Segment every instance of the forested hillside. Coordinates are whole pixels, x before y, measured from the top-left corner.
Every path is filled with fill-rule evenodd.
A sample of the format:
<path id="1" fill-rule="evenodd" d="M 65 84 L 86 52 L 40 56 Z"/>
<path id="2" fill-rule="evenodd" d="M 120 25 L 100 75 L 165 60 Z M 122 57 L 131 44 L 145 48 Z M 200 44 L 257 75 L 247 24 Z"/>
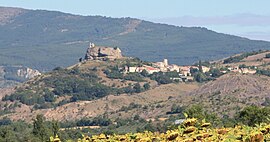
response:
<path id="1" fill-rule="evenodd" d="M 81 16 L 52 11 L 36 10 L 29 10 L 13 8 L 2 8 L 0 10 L 1 15 L 0 20 L 0 65 L 21 65 L 26 66 L 43 71 L 47 71 L 59 66 L 66 66 L 74 64 L 84 54 L 89 42 L 93 42 L 97 44 L 115 46 L 120 47 L 124 55 L 141 58 L 142 60 L 153 61 L 157 61 L 167 57 L 171 63 L 180 64 L 188 64 L 193 63 L 199 60 L 207 60 L 218 59 L 242 52 L 261 49 L 270 49 L 270 42 L 247 40 L 249 39 L 214 32 L 205 28 L 197 27 L 180 27 L 163 24 L 159 24 L 132 18 L 113 18 L 98 16 Z"/>

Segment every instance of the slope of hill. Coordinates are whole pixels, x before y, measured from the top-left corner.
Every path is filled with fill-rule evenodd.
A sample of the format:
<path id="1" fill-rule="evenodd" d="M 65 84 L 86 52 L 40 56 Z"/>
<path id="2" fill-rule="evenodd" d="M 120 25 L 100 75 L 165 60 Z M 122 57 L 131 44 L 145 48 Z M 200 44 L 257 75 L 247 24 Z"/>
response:
<path id="1" fill-rule="evenodd" d="M 106 113 L 110 113 L 112 118 L 116 118 L 120 114 L 127 118 L 132 116 L 135 114 L 139 114 L 146 119 L 159 115 L 156 111 L 152 114 L 146 115 L 139 111 L 132 113 L 135 109 L 133 108 L 153 107 L 173 97 L 184 94 L 198 87 L 197 83 L 183 84 L 185 83 L 160 85 L 150 75 L 146 77 L 138 73 L 131 73 L 125 74 L 117 71 L 120 69 L 128 65 L 145 64 L 148 62 L 143 62 L 137 59 L 129 58 L 123 58 L 112 61 L 91 60 L 79 63 L 66 69 L 58 68 L 52 71 L 39 76 L 27 82 L 4 94 L 0 107 L 0 113 L 5 114 L 0 117 L 8 117 L 14 120 L 22 119 L 28 121 L 30 120 L 38 114 L 44 114 L 47 119 L 70 120 L 80 119 L 86 117 L 95 117 Z M 145 87 L 145 84 L 149 84 L 149 87 Z M 142 109 L 145 111 L 148 109 Z M 130 111 L 125 111 L 130 109 Z"/>
<path id="2" fill-rule="evenodd" d="M 30 10 L 11 8 L 6 8 L 0 7 L 0 13 L 6 14 L 0 18 L 0 65 L 22 65 L 45 71 L 52 69 L 58 66 L 66 66 L 74 64 L 81 56 L 85 52 L 85 48 L 89 42 L 105 45 L 111 45 L 120 47 L 126 56 L 138 57 L 144 60 L 151 61 L 157 61 L 167 57 L 171 63 L 182 64 L 189 64 L 199 60 L 209 60 L 223 58 L 237 53 L 261 49 L 270 49 L 270 42 L 256 41 L 229 35 L 218 33 L 199 27 L 178 27 L 170 25 L 159 24 L 132 18 L 113 18 L 98 16 L 81 16 L 52 11 L 36 10 Z"/>
<path id="3" fill-rule="evenodd" d="M 165 102 L 171 97 L 175 97 L 186 94 L 191 90 L 198 88 L 198 86 L 195 82 L 194 84 L 171 84 L 163 85 L 142 93 L 131 95 L 123 94 L 118 96 L 110 95 L 104 98 L 99 99 L 90 101 L 80 101 L 66 104 L 55 108 L 39 109 L 33 109 L 33 107 L 22 104 L 20 107 L 14 108 L 11 113 L 7 113 L 6 115 L 2 115 L 0 118 L 7 117 L 13 120 L 24 120 L 29 122 L 38 114 L 43 114 L 47 120 L 69 121 L 78 120 L 84 118 L 91 118 L 104 115 L 105 113 L 110 114 L 109 118 L 114 119 L 121 118 L 121 119 L 134 117 L 137 113 L 143 119 L 152 119 L 158 116 L 166 116 L 166 112 L 170 110 L 171 105 L 165 107 L 161 109 L 156 109 L 156 107 Z M 2 102 L 4 104 L 8 102 Z"/>
<path id="4" fill-rule="evenodd" d="M 180 99 L 181 103 L 188 104 L 200 104 L 209 110 L 213 112 L 217 113 L 222 116 L 223 115 L 227 115 L 232 116 L 236 112 L 237 112 L 246 106 L 253 105 L 261 106 L 264 105 L 268 105 L 267 100 L 269 99 L 269 95 L 270 87 L 269 88 L 270 79 L 269 77 L 255 74 L 256 75 L 248 74 L 231 73 L 222 76 L 215 80 L 207 83 L 203 85 L 199 88 L 193 91 L 188 94 L 189 99 L 181 100 Z"/>
<path id="5" fill-rule="evenodd" d="M 237 72 L 233 72 L 225 74 L 220 77 L 206 83 L 186 82 L 188 83 L 175 83 L 163 85 L 159 85 L 150 75 L 144 76 L 138 73 L 133 73 L 125 74 L 121 71 L 125 66 L 132 65 L 150 64 L 148 62 L 144 62 L 137 59 L 124 57 L 113 61 L 90 60 L 76 64 L 66 69 L 61 68 L 57 68 L 51 72 L 46 73 L 19 86 L 14 90 L 11 89 L 2 94 L 3 100 L 0 106 L 0 113 L 4 114 L 0 118 L 7 116 L 13 120 L 17 120 L 22 119 L 27 121 L 39 114 L 44 114 L 47 119 L 68 120 L 80 119 L 86 117 L 93 117 L 108 114 L 111 119 L 124 118 L 129 118 L 138 115 L 145 120 L 159 119 L 163 120 L 175 114 L 180 114 L 180 110 L 198 103 L 210 112 L 216 113 L 220 116 L 234 116 L 234 114 L 246 106 L 252 105 L 265 106 L 270 106 L 269 90 L 270 77 L 257 74 L 244 74 Z M 266 63 L 265 55 L 270 52 L 266 51 L 264 52 L 249 56 L 240 61 L 241 64 L 248 63 L 249 66 L 256 65 L 260 69 L 263 65 L 259 62 Z M 138 84 L 143 87 L 145 83 L 149 83 L 151 87 L 147 89 L 141 87 L 137 93 L 135 85 Z M 230 64 L 230 66 L 238 66 L 239 62 Z M 173 113 L 172 108 L 176 107 L 177 111 Z"/>
<path id="6" fill-rule="evenodd" d="M 168 93 L 171 89 L 171 97 L 160 102 L 152 104 L 148 108 L 144 110 L 140 108 L 136 108 L 129 110 L 126 114 L 122 112 L 120 116 L 131 116 L 135 114 L 139 114 L 143 118 L 149 119 L 164 118 L 168 118 L 171 114 L 167 113 L 172 111 L 173 106 L 175 106 L 183 109 L 194 105 L 198 105 L 204 108 L 208 113 L 212 113 L 216 114 L 220 117 L 234 117 L 236 113 L 237 113 L 244 108 L 251 105 L 262 106 L 270 106 L 270 102 L 269 93 L 270 89 L 269 85 L 270 81 L 270 77 L 265 76 L 261 75 L 248 75 L 236 74 L 227 74 L 222 76 L 216 80 L 206 83 L 201 86 L 197 84 L 196 87 L 191 87 L 191 84 L 181 87 L 189 87 L 189 90 L 181 93 L 175 94 L 178 90 L 176 88 L 168 87 L 166 92 L 164 89 L 164 93 Z M 117 117 L 120 113 L 117 113 L 113 116 Z M 181 111 L 180 113 L 175 113 L 180 115 L 181 115 Z"/>
<path id="7" fill-rule="evenodd" d="M 139 108 L 129 112 L 132 113 L 137 113 L 141 115 L 146 114 L 148 118 L 165 117 L 165 118 L 169 116 L 166 112 L 170 112 L 173 106 L 184 109 L 186 107 L 192 106 L 197 104 L 205 109 L 209 112 L 212 112 L 216 114 L 221 117 L 234 117 L 236 113 L 237 113 L 244 108 L 251 105 L 255 105 L 261 107 L 270 106 L 270 98 L 269 94 L 270 88 L 269 86 L 270 80 L 269 66 L 270 62 L 269 58 L 266 58 L 266 54 L 270 53 L 269 51 L 262 51 L 258 52 L 244 53 L 245 54 L 250 54 L 237 62 L 227 64 L 223 64 L 224 59 L 221 62 L 212 64 L 213 67 L 219 67 L 223 68 L 230 67 L 246 66 L 245 69 L 253 68 L 257 68 L 258 71 L 265 71 L 264 75 L 258 72 L 255 74 L 244 73 L 236 72 L 229 72 L 209 82 L 203 83 L 192 89 L 180 95 L 176 95 L 165 101 L 158 103 L 158 105 L 163 107 L 152 108 L 142 111 L 141 112 Z M 233 56 L 234 57 L 241 56 L 241 54 Z"/>

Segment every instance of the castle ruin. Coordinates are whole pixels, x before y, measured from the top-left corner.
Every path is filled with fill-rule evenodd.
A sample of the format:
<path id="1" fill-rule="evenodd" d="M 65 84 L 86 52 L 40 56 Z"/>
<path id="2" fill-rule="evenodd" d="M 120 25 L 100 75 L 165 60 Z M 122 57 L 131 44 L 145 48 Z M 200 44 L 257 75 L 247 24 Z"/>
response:
<path id="1" fill-rule="evenodd" d="M 85 60 L 107 60 L 107 59 L 111 60 L 118 59 L 123 57 L 121 53 L 121 51 L 118 47 L 114 47 L 113 49 L 113 47 L 97 46 L 93 43 L 90 43 L 89 47 L 88 48 L 85 56 Z"/>

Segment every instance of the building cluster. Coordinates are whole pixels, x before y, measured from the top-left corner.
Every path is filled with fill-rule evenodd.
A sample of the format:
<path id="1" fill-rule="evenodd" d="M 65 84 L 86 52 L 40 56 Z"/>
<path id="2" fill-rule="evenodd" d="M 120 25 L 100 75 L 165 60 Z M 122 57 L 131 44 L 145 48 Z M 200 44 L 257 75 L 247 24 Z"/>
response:
<path id="1" fill-rule="evenodd" d="M 231 72 L 239 73 L 246 74 L 255 74 L 256 72 L 256 66 L 255 69 L 245 68 L 241 68 L 238 66 L 234 66 L 232 67 L 228 67 L 228 70 Z"/>
<path id="2" fill-rule="evenodd" d="M 129 73 L 136 72 L 142 72 L 144 69 L 148 74 L 152 74 L 156 72 L 168 72 L 175 71 L 179 73 L 179 77 L 190 77 L 191 75 L 191 69 L 199 69 L 199 67 L 197 66 L 181 66 L 173 64 L 169 64 L 167 59 L 164 59 L 163 62 L 156 62 L 152 63 L 152 66 L 146 65 L 144 65 L 140 67 L 128 67 L 126 70 L 126 72 L 131 72 Z M 207 72 L 211 69 L 202 65 L 202 70 L 203 72 Z"/>
<path id="3" fill-rule="evenodd" d="M 149 65 L 138 66 L 126 67 L 125 69 L 125 73 L 132 73 L 137 72 L 139 73 L 145 70 L 148 74 L 152 74 L 156 72 L 168 72 L 175 71 L 179 73 L 179 77 L 173 78 L 170 79 L 174 80 L 178 80 L 183 81 L 187 80 L 191 80 L 195 79 L 192 76 L 192 69 L 196 69 L 199 70 L 199 66 L 194 66 L 196 65 L 190 66 L 181 66 L 173 64 L 169 64 L 167 59 L 165 59 L 161 62 L 153 62 L 151 66 Z M 244 74 L 255 74 L 256 72 L 256 67 L 253 69 L 246 67 L 232 66 L 234 67 L 227 67 L 227 70 L 221 70 L 222 73 L 232 72 Z M 205 73 L 210 71 L 210 68 L 205 66 L 201 66 L 201 70 L 204 74 Z"/>

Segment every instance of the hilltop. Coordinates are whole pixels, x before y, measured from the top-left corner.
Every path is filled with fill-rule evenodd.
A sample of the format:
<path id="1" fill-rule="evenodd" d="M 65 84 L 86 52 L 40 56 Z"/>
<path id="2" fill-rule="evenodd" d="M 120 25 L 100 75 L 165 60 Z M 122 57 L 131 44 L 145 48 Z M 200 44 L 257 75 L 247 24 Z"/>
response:
<path id="1" fill-rule="evenodd" d="M 263 41 L 255 41 L 235 36 L 218 33 L 201 27 L 179 27 L 170 25 L 154 23 L 138 19 L 130 18 L 114 18 L 99 16 L 84 16 L 68 14 L 55 11 L 37 10 L 30 10 L 14 8 L 10 8 L 0 7 L 0 16 L 0 65 L 22 65 L 42 71 L 47 71 L 59 66 L 66 67 L 75 64 L 78 59 L 82 56 L 88 43 L 91 42 L 101 45 L 117 47 L 122 47 L 122 52 L 127 56 L 138 57 L 146 61 L 159 61 L 167 57 L 174 64 L 184 65 L 191 64 L 199 60 L 211 60 L 223 58 L 238 53 L 262 49 L 269 49 L 270 43 Z"/>
<path id="2" fill-rule="evenodd" d="M 85 54 L 85 58 L 76 64 L 65 69 L 59 67 L 50 72 L 38 76 L 21 85 L 17 86 L 15 90 L 10 89 L 2 96 L 3 100 L 3 104 L 1 109 L 5 115 L 14 120 L 31 120 L 35 115 L 40 113 L 44 114 L 47 119 L 68 120 L 74 120 L 81 119 L 85 117 L 97 117 L 106 113 L 110 113 L 110 118 L 115 119 L 120 115 L 125 119 L 136 114 L 145 119 L 166 118 L 174 105 L 181 107 L 185 107 L 196 104 L 202 105 L 209 110 L 220 115 L 233 115 L 240 109 L 248 105 L 262 105 L 267 103 L 267 93 L 270 88 L 268 87 L 269 81 L 269 76 L 259 75 L 254 68 L 258 70 L 266 69 L 270 61 L 266 56 L 270 51 L 265 51 L 253 52 L 236 55 L 217 62 L 209 63 L 201 63 L 207 66 L 194 65 L 192 66 L 179 66 L 174 64 L 170 64 L 166 58 L 163 62 L 146 62 L 139 59 L 123 56 L 120 49 L 116 47 L 98 46 L 91 43 Z M 8 110 L 13 113 L 6 112 L 3 110 Z M 230 63 L 225 60 L 235 61 Z M 146 107 L 145 109 L 141 110 L 142 107 Z"/>
<path id="3" fill-rule="evenodd" d="M 222 76 L 215 80 L 207 83 L 203 85 L 199 88 L 195 90 L 190 92 L 189 95 L 190 99 L 181 100 L 182 103 L 189 104 L 199 104 L 204 106 L 204 108 L 223 116 L 225 115 L 232 116 L 237 112 L 243 108 L 247 106 L 253 105 L 260 106 L 264 106 L 269 98 L 268 92 L 270 91 L 269 82 L 270 84 L 270 78 L 266 76 L 247 74 L 230 73 Z"/>
<path id="4" fill-rule="evenodd" d="M 252 52 L 240 54 L 235 55 L 212 63 L 212 67 L 218 69 L 225 74 L 219 77 L 207 82 L 203 84 L 198 88 L 189 92 L 184 98 L 182 96 L 177 98 L 174 103 L 184 105 L 198 104 L 201 105 L 210 112 L 218 113 L 221 116 L 232 116 L 240 110 L 247 106 L 253 105 L 258 106 L 269 106 L 269 95 L 270 87 L 269 89 L 270 73 L 270 61 L 267 55 L 270 55 L 270 51 L 259 51 L 257 52 Z M 169 105 L 173 102 L 168 102 Z"/>
<path id="5" fill-rule="evenodd" d="M 167 59 L 162 62 L 155 63 L 142 61 L 140 59 L 123 56 L 120 49 L 113 47 L 97 46 L 91 43 L 87 51 L 84 59 L 80 59 L 80 62 L 65 69 L 59 67 L 50 72 L 42 74 L 18 86 L 13 90 L 8 90 L 2 97 L 2 103 L 0 111 L 3 115 L 1 117 L 7 117 L 13 120 L 24 120 L 29 121 L 38 114 L 43 114 L 47 119 L 51 120 L 55 119 L 65 121 L 79 120 L 86 117 L 97 117 L 106 113 L 110 113 L 112 119 L 116 119 L 119 114 L 122 114 L 122 118 L 128 118 L 136 114 L 140 114 L 142 118 L 149 119 L 160 114 L 153 112 L 156 114 L 144 114 L 140 111 L 132 113 L 133 105 L 136 108 L 157 106 L 173 97 L 184 94 L 198 87 L 198 83 L 180 83 L 178 82 L 188 81 L 184 75 L 178 75 L 183 67 L 169 64 Z M 129 109 L 131 111 L 125 111 Z"/>

